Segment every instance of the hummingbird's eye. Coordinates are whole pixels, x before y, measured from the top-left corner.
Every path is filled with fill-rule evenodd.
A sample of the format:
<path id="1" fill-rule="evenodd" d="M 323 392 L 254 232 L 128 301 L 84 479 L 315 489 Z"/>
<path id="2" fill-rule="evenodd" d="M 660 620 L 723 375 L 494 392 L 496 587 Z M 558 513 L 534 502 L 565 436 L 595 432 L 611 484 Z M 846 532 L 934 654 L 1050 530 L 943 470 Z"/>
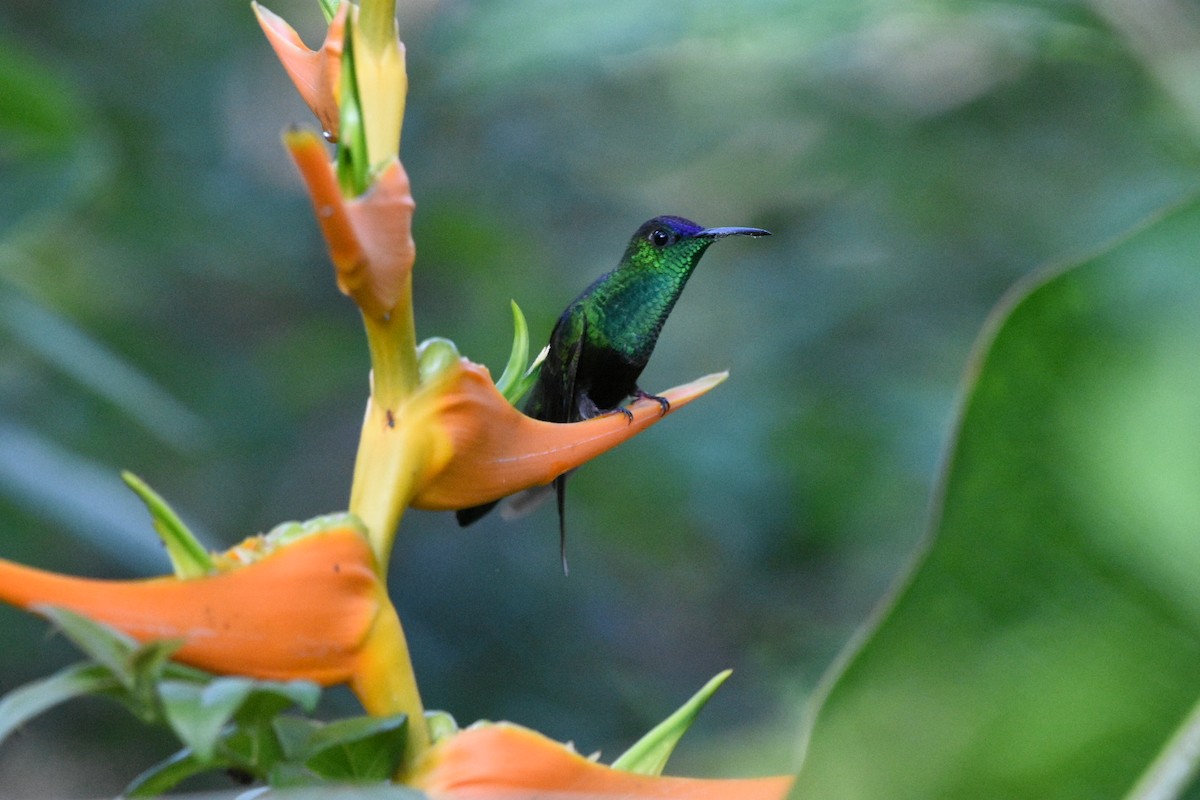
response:
<path id="1" fill-rule="evenodd" d="M 650 243 L 657 247 L 663 247 L 671 240 L 670 233 L 660 228 L 654 230 L 649 234 L 648 239 Z"/>

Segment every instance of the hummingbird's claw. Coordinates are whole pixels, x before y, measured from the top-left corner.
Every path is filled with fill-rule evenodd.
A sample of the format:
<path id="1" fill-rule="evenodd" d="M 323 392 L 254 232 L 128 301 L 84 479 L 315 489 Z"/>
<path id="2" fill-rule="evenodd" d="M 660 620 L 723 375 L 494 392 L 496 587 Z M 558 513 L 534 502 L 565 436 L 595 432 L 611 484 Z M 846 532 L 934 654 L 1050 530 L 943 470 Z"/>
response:
<path id="1" fill-rule="evenodd" d="M 664 397 L 648 393 L 640 389 L 635 390 L 634 397 L 638 400 L 646 399 L 658 402 L 660 406 L 660 417 L 666 415 L 670 409 L 670 403 L 668 399 Z M 631 413 L 629 418 L 633 419 Z"/>

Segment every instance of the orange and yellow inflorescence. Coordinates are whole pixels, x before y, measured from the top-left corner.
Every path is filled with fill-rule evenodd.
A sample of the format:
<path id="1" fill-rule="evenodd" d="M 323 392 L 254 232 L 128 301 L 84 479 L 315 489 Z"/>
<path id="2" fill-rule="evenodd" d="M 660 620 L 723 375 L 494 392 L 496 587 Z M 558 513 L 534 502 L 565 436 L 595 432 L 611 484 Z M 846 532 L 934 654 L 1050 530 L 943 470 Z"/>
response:
<path id="1" fill-rule="evenodd" d="M 392 542 L 406 507 L 445 510 L 472 506 L 546 483 L 638 434 L 662 418 L 660 404 L 646 399 L 631 405 L 632 420 L 619 413 L 570 424 L 547 423 L 524 416 L 501 394 L 486 368 L 457 356 L 424 373 L 418 362 L 411 296 L 415 249 L 410 228 L 415 206 L 398 152 L 407 86 L 403 46 L 395 29 L 394 2 L 364 0 L 362 7 L 343 2 L 332 16 L 323 45 L 313 52 L 281 18 L 254 3 L 259 24 L 325 133 L 290 131 L 283 137 L 309 192 L 332 261 L 338 288 L 360 306 L 371 352 L 372 374 L 347 514 L 331 517 L 294 535 L 253 537 L 206 562 L 199 573 L 128 581 L 96 580 L 55 574 L 0 559 L 0 600 L 28 609 L 54 605 L 76 611 L 142 640 L 169 639 L 181 642 L 176 659 L 213 672 L 269 679 L 306 679 L 325 685 L 348 683 L 371 715 L 407 714 L 411 724 L 400 778 L 440 798 L 520 798 L 571 794 L 601 797 L 778 798 L 786 794 L 791 780 L 713 781 L 638 775 L 598 764 L 529 730 L 506 724 L 475 726 L 433 743 L 423 723 L 424 711 L 399 619 L 384 583 Z M 723 372 L 662 393 L 674 412 L 724 380 Z M 348 160 L 358 159 L 361 187 L 338 173 Z M 331 160 L 326 141 L 348 148 Z"/>

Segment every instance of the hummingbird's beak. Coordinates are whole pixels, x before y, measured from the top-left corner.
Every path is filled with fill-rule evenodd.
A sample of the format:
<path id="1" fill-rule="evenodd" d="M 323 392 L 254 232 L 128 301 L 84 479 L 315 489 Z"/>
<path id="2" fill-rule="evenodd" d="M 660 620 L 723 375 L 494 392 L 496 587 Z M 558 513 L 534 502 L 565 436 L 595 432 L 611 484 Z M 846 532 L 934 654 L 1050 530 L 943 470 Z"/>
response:
<path id="1" fill-rule="evenodd" d="M 704 237 L 716 239 L 734 235 L 743 235 L 755 237 L 766 236 L 772 235 L 770 232 L 762 229 L 746 227 L 719 227 L 705 229 L 695 234 L 698 237 Z"/>

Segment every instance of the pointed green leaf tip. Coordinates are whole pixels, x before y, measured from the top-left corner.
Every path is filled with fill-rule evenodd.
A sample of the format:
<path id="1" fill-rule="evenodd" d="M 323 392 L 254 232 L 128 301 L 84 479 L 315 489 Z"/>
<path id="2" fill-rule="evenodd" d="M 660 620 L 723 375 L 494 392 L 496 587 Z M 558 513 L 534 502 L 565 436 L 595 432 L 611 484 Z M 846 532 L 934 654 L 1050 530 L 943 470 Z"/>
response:
<path id="1" fill-rule="evenodd" d="M 214 564 L 209 554 L 169 505 L 142 480 L 131 472 L 125 471 L 121 475 L 126 484 L 142 499 L 151 515 L 155 530 L 163 541 L 177 578 L 197 577 L 214 572 Z"/>
<path id="2" fill-rule="evenodd" d="M 623 771 L 647 775 L 660 775 L 678 742 L 691 725 L 700 711 L 733 670 L 725 670 L 714 677 L 680 708 L 646 734 L 637 742 L 613 762 L 612 767 Z"/>
<path id="3" fill-rule="evenodd" d="M 528 329 L 525 317 L 515 301 L 510 301 L 513 313 L 514 329 L 514 338 L 510 356 L 503 373 L 496 383 L 497 390 L 514 406 L 528 391 L 536 380 L 540 366 L 546 355 L 545 348 L 527 369 L 529 340 Z"/>
<path id="4" fill-rule="evenodd" d="M 159 703 L 155 687 L 162 675 L 169 671 L 173 675 L 186 678 L 197 672 L 169 661 L 169 657 L 179 646 L 179 642 L 159 641 L 142 644 L 124 634 L 64 608 L 40 606 L 33 608 L 89 657 L 88 661 L 68 667 L 51 676 L 8 692 L 0 702 L 0 742 L 22 724 L 55 706 L 77 697 L 100 694 L 122 701 L 141 721 L 152 722 L 158 718 Z"/>
<path id="5" fill-rule="evenodd" d="M 99 623 L 68 609 L 51 606 L 41 606 L 34 609 L 52 624 L 70 641 L 93 661 L 103 667 L 125 688 L 132 691 L 146 675 L 140 674 L 139 668 L 154 669 L 162 664 L 164 659 L 150 657 L 150 649 L 163 648 L 168 653 L 178 648 L 179 644 L 165 641 L 142 645 L 126 634 Z"/>

